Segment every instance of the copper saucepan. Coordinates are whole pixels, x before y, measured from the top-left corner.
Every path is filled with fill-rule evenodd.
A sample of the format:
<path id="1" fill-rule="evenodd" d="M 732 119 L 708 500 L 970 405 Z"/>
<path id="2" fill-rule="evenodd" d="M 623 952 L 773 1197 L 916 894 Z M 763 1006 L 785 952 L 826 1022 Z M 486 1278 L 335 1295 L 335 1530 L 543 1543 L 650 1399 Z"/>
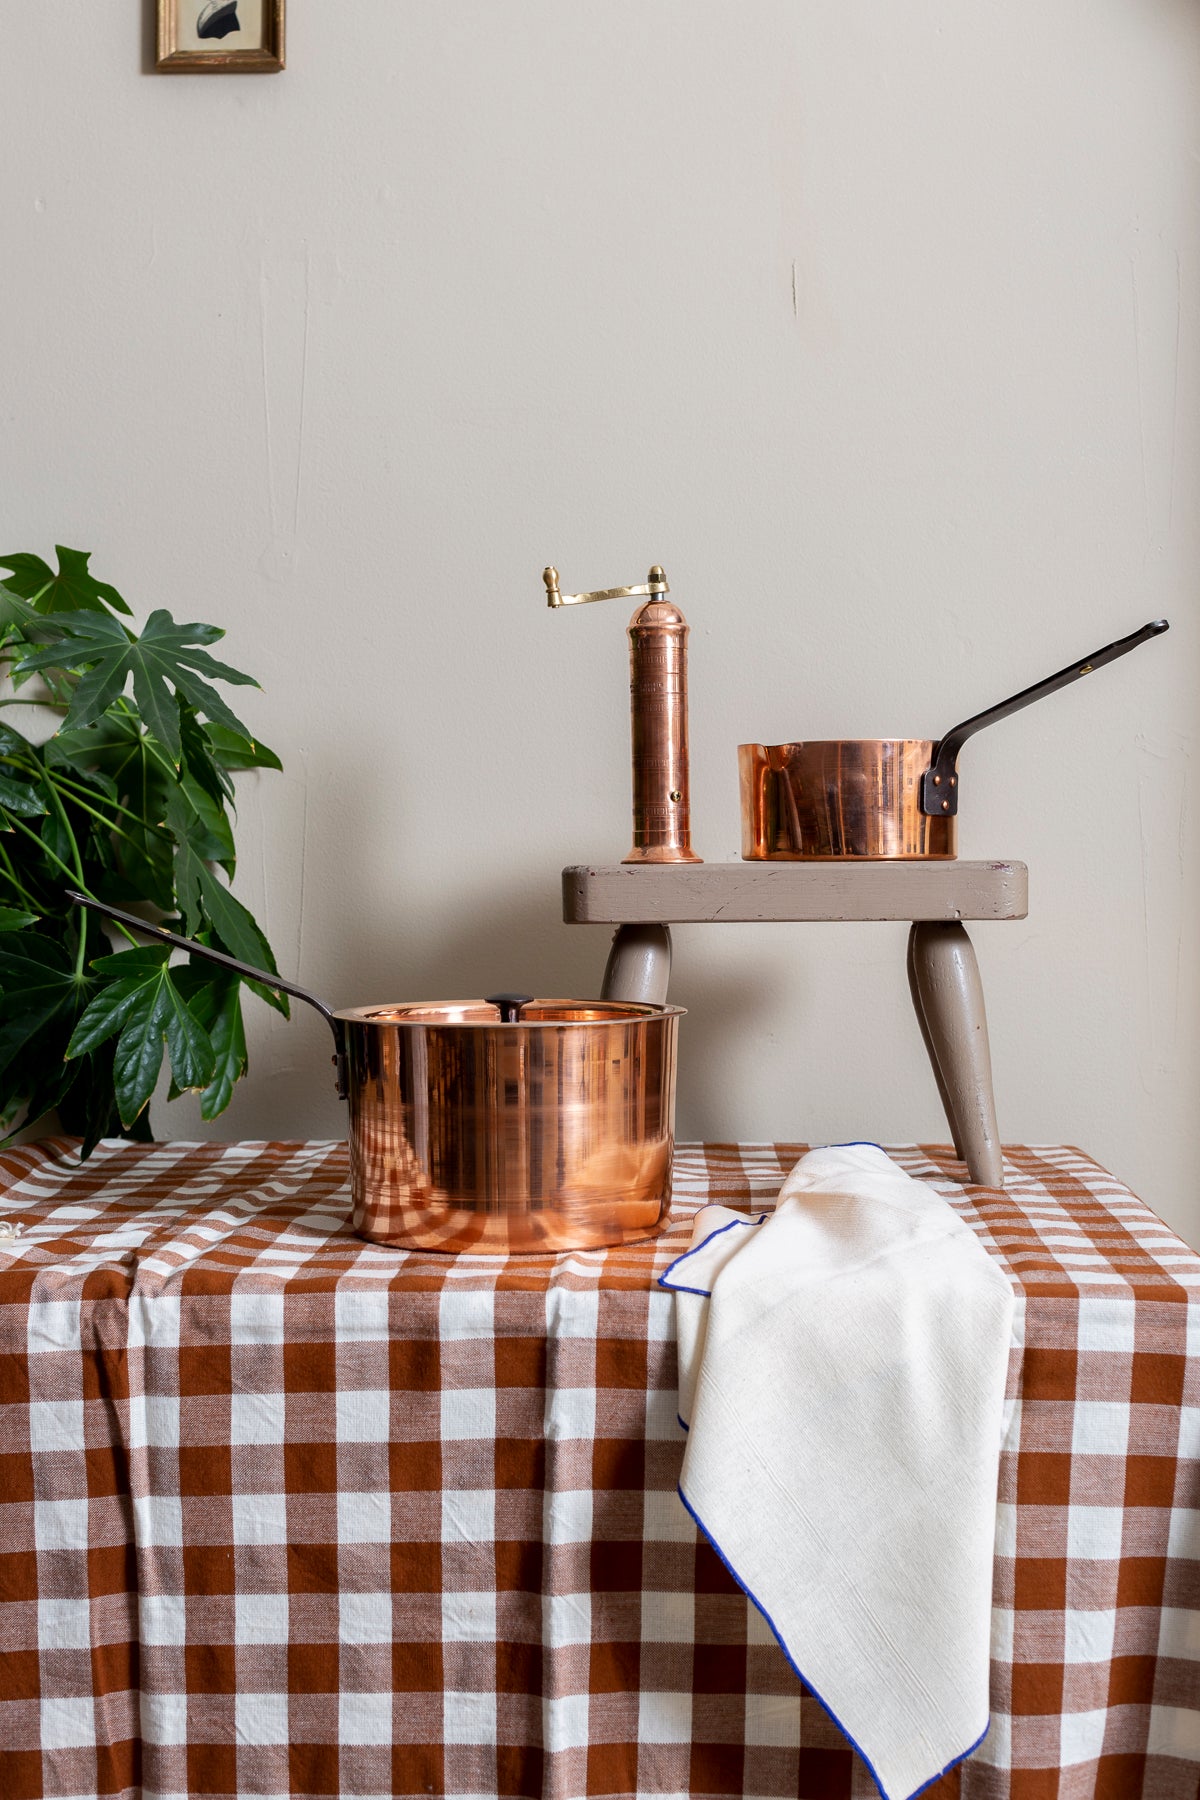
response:
<path id="1" fill-rule="evenodd" d="M 320 1012 L 333 1033 L 339 1097 L 348 1099 L 352 1213 L 355 1230 L 374 1241 L 411 1248 L 473 1253 L 550 1252 L 614 1245 L 653 1235 L 666 1221 L 669 1207 L 679 1006 L 497 994 L 486 999 L 332 1009 L 306 989 L 71 890 L 70 899 L 134 930 L 304 1001 Z"/>
<path id="2" fill-rule="evenodd" d="M 776 745 L 742 744 L 739 748 L 743 858 L 748 860 L 897 859 L 952 859 L 957 855 L 958 753 L 968 737 L 1085 676 L 1167 630 L 1168 620 L 1159 619 L 954 727 L 939 740 L 829 740 Z"/>

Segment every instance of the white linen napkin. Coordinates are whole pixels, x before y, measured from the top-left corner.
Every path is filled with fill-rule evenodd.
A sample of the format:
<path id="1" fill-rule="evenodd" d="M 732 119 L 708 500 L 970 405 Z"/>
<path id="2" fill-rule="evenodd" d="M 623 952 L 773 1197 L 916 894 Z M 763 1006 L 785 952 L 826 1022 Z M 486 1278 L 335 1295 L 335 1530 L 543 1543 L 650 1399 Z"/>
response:
<path id="1" fill-rule="evenodd" d="M 875 1145 L 849 1145 L 808 1152 L 785 1180 L 775 1212 L 755 1221 L 715 1205 L 697 1214 L 691 1247 L 659 1280 L 675 1293 L 680 1367 L 680 1421 L 689 1431 L 679 1490 L 684 1505 L 773 1630 L 788 1660 L 863 1757 L 885 1800 L 907 1800 L 978 1746 L 988 1726 L 990 1613 L 999 1456 L 1013 1305 L 1010 1281 L 944 1199 L 905 1173 Z"/>

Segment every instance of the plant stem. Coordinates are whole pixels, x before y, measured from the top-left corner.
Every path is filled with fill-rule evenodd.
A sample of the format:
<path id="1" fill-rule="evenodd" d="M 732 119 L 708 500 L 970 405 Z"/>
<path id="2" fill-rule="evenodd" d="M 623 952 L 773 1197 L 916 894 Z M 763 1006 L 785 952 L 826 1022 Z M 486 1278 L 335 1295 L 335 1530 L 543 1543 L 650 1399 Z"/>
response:
<path id="1" fill-rule="evenodd" d="M 33 770 L 35 774 L 40 773 L 40 766 L 32 756 L 26 757 L 7 755 L 0 755 L 0 764 L 5 764 L 19 770 Z"/>
<path id="2" fill-rule="evenodd" d="M 78 886 L 82 889 L 86 886 L 82 860 L 77 840 L 61 798 L 54 783 L 46 771 L 42 771 L 45 778 L 45 785 L 61 823 L 68 836 Z"/>
<path id="3" fill-rule="evenodd" d="M 134 846 L 135 850 L 141 849 L 135 838 L 103 813 L 75 795 L 70 795 L 71 803 L 92 816 L 115 836 Z"/>
<path id="4" fill-rule="evenodd" d="M 18 876 L 6 848 L 0 842 L 0 858 L 5 866 L 7 876 L 17 893 L 26 903 L 28 910 L 40 915 L 44 910 L 25 887 Z"/>
<path id="5" fill-rule="evenodd" d="M 116 836 L 140 849 L 136 839 L 106 814 L 81 797 L 80 792 L 76 791 L 68 794 L 71 803 L 95 818 Z M 138 821 L 138 814 L 116 802 L 108 802 L 119 812 Z M 60 779 L 56 781 L 46 770 L 47 779 L 51 784 L 74 788 L 78 785 Z M 147 825 L 146 829 L 169 841 L 169 834 L 160 827 Z M 93 793 L 92 798 L 101 798 Z"/>
<path id="6" fill-rule="evenodd" d="M 173 784 L 179 784 L 180 772 L 158 747 L 154 739 L 143 730 L 140 716 L 125 696 L 121 694 L 108 710 L 121 712 L 137 726 L 139 747 L 143 753 L 152 758 Z"/>
<path id="7" fill-rule="evenodd" d="M 42 854 L 57 866 L 73 885 L 77 886 L 85 893 L 90 893 L 81 871 L 73 870 L 31 829 L 16 814 L 8 814 L 10 824 L 37 845 Z"/>
<path id="8" fill-rule="evenodd" d="M 84 793 L 92 800 L 111 807 L 116 811 L 134 820 L 148 831 L 152 831 L 166 839 L 171 836 L 163 827 L 150 824 L 142 815 L 118 801 L 113 800 L 82 783 L 65 776 L 60 772 L 50 776 L 60 788 L 70 790 L 69 796 L 74 803 L 84 806 L 86 802 L 78 797 Z"/>
<path id="9" fill-rule="evenodd" d="M 34 842 L 45 856 L 59 867 L 84 895 L 95 898 L 82 873 L 78 876 L 30 829 L 17 816 L 9 815 L 11 824 Z M 8 868 L 9 876 L 17 890 L 29 901 L 31 910 L 40 913 L 46 911 L 26 891 L 16 875 L 5 847 L 0 843 L 0 856 Z M 133 946 L 137 947 L 138 939 L 123 925 L 115 921 L 117 927 Z M 77 974 L 82 972 L 82 955 L 77 950 Z M 86 934 L 80 933 L 80 945 L 84 945 Z"/>
<path id="10" fill-rule="evenodd" d="M 95 791 L 61 776 L 55 776 L 48 767 L 15 757 L 0 756 L 0 762 L 19 768 L 33 766 L 50 789 L 62 788 L 72 790 L 68 796 L 72 804 L 87 812 L 117 836 L 139 848 L 138 841 L 105 813 L 92 804 L 90 800 L 102 800 L 116 811 L 143 824 L 138 814 L 119 802 L 109 800 Z M 169 841 L 169 834 L 161 827 L 147 825 L 146 829 Z M 58 805 L 60 817 L 67 819 L 62 807 Z"/>
<path id="11" fill-rule="evenodd" d="M 85 882 L 78 844 L 58 792 L 59 786 L 75 790 L 69 794 L 70 802 L 88 813 L 116 835 L 139 848 L 135 839 L 110 817 L 91 803 L 91 799 L 103 799 L 118 812 L 141 822 L 138 815 L 123 805 L 64 777 L 54 775 L 51 769 L 33 761 L 26 762 L 17 757 L 0 756 L 0 762 L 19 768 L 32 766 L 41 778 L 40 782 L 48 791 L 61 821 L 70 838 L 79 886 L 83 889 Z M 169 835 L 159 827 L 147 826 L 165 839 Z"/>
<path id="12" fill-rule="evenodd" d="M 82 859 L 77 840 L 64 806 L 53 781 L 47 775 L 44 784 L 68 838 L 72 860 L 75 866 L 78 887 L 82 891 L 87 891 Z M 75 974 L 77 981 L 83 978 L 86 947 L 86 926 L 79 923 L 76 949 Z"/>

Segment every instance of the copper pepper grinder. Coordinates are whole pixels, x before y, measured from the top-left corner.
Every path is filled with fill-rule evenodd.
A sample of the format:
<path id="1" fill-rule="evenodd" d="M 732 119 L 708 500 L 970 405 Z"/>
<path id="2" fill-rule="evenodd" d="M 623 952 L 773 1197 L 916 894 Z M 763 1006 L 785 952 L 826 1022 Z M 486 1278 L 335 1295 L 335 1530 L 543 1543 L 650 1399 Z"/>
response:
<path id="1" fill-rule="evenodd" d="M 561 594 L 557 569 L 548 566 L 542 573 L 550 608 L 616 598 L 647 596 L 629 623 L 633 824 L 633 844 L 623 862 L 661 864 L 702 862 L 691 848 L 687 710 L 687 641 L 690 630 L 682 612 L 665 597 L 670 591 L 662 567 L 653 566 L 646 584 L 575 594 Z"/>

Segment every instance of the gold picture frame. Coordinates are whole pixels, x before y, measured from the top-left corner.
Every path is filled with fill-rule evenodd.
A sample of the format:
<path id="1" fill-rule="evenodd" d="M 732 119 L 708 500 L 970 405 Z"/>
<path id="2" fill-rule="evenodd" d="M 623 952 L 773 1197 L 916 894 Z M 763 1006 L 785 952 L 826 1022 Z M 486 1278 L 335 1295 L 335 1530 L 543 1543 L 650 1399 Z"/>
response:
<path id="1" fill-rule="evenodd" d="M 158 0 L 156 71 L 170 73 L 246 72 L 259 73 L 282 71 L 285 66 L 285 0 Z M 230 37 L 243 30 L 243 22 L 251 28 L 252 43 L 225 47 Z M 254 20 L 239 20 L 239 7 Z"/>

